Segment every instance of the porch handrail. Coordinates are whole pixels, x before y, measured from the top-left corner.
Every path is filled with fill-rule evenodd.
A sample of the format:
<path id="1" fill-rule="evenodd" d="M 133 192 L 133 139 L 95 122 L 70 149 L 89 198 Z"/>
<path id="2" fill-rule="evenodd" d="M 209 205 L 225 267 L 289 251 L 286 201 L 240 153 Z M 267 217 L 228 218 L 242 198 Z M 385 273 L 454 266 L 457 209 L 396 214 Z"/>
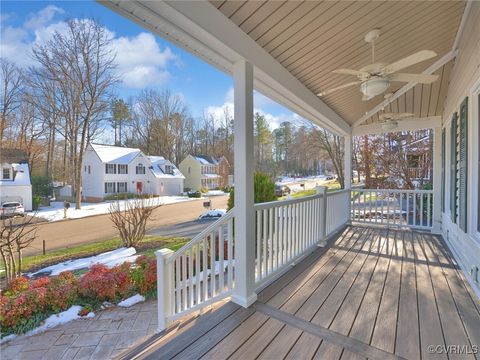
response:
<path id="1" fill-rule="evenodd" d="M 355 222 L 380 224 L 390 226 L 408 226 L 412 228 L 427 229 L 432 229 L 433 223 L 433 190 L 389 189 L 357 189 L 352 189 L 351 204 L 351 220 Z"/>
<path id="2" fill-rule="evenodd" d="M 168 249 L 161 249 L 156 252 L 157 260 L 157 289 L 159 330 L 165 329 L 168 323 L 208 305 L 231 295 L 234 285 L 234 239 L 233 232 L 234 208 L 219 219 L 215 221 L 175 252 Z"/>

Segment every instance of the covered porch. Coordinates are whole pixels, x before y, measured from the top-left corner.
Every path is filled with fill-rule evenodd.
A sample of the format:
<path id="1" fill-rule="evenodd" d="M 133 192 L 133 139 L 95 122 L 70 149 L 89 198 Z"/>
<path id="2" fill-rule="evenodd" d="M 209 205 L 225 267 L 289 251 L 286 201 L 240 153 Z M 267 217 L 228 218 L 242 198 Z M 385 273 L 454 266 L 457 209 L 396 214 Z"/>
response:
<path id="1" fill-rule="evenodd" d="M 338 2 L 146 1 L 101 0 L 106 6 L 195 54 L 234 78 L 234 138 L 235 208 L 174 253 L 166 250 L 157 251 L 159 336 L 133 350 L 127 357 L 174 358 L 351 358 L 425 358 L 478 356 L 474 353 L 479 345 L 480 241 L 480 191 L 478 187 L 480 79 L 480 3 L 476 2 Z M 342 138 L 345 189 L 332 193 L 319 186 L 314 196 L 254 205 L 253 101 L 254 88 L 308 120 Z M 352 137 L 396 131 L 410 131 L 433 128 L 433 190 L 373 189 L 352 188 Z M 369 62 L 370 48 L 362 41 L 366 32 L 380 27 L 382 33 L 379 54 L 387 64 L 425 48 L 438 56 L 406 67 L 419 77 L 435 75 L 436 81 L 427 85 L 418 83 L 413 75 L 407 84 L 392 83 L 387 95 L 363 99 L 356 86 L 342 92 L 325 92 L 346 79 L 333 71 L 339 68 L 356 69 Z M 406 112 L 414 114 L 408 119 L 384 125 L 383 114 Z M 213 306 L 216 310 L 207 316 L 191 317 Z M 228 300 L 228 304 L 218 307 L 219 302 Z"/>
<path id="2" fill-rule="evenodd" d="M 154 336 L 148 341 L 124 354 L 124 358 L 169 359 L 345 359 L 446 358 L 447 346 L 454 346 L 459 359 L 475 358 L 474 349 L 480 342 L 480 304 L 470 288 L 441 236 L 419 231 L 352 226 L 348 226 L 333 237 L 326 247 L 318 248 L 274 282 L 259 292 L 257 302 L 247 309 L 230 302 L 218 307 L 203 315 L 171 328 L 161 336 Z"/>

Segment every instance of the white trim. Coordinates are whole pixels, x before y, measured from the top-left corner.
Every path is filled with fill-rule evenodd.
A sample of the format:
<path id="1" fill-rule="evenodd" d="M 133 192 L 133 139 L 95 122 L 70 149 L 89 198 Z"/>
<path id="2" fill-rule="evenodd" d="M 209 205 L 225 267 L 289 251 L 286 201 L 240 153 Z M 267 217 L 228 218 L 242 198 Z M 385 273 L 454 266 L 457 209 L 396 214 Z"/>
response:
<path id="1" fill-rule="evenodd" d="M 407 131 L 411 131 L 441 127 L 441 116 L 433 116 L 429 117 L 419 118 L 414 118 L 403 120 L 398 120 L 398 127 L 392 130 L 386 130 L 382 128 L 382 123 L 377 123 L 357 126 L 352 129 L 352 135 L 357 136 L 377 134 L 381 134 L 391 132 Z"/>
<path id="2" fill-rule="evenodd" d="M 454 51 L 458 49 L 459 43 L 463 34 L 465 25 L 473 2 L 473 0 L 468 0 L 465 6 L 461 21 L 452 47 L 452 51 Z"/>
<path id="3" fill-rule="evenodd" d="M 480 213 L 477 211 L 479 207 L 478 201 L 480 201 L 478 191 L 479 174 L 480 152 L 480 141 L 478 141 L 478 137 L 480 124 L 480 106 L 479 102 L 480 90 L 480 77 L 472 87 L 469 94 L 468 109 L 469 124 L 468 137 L 468 146 L 472 151 L 471 155 L 468 156 L 468 167 L 470 170 L 468 176 L 468 183 L 470 187 L 469 193 L 473 195 L 468 198 L 470 199 L 469 210 L 469 232 L 476 242 L 480 244 L 480 232 L 478 229 L 477 225 L 480 220 Z"/>
<path id="4" fill-rule="evenodd" d="M 413 82 L 405 85 L 395 92 L 395 94 L 387 99 L 384 100 L 379 104 L 369 111 L 359 119 L 353 123 L 353 128 L 361 124 L 375 114 L 383 109 L 389 104 L 413 88 L 417 83 Z M 457 56 L 457 51 L 451 51 L 439 59 L 433 64 L 421 73 L 429 75 L 431 74 L 450 61 Z"/>
<path id="5" fill-rule="evenodd" d="M 139 1 L 97 0 L 102 4 L 132 20 L 156 34 L 172 42 L 208 62 L 223 71 L 233 75 L 233 64 L 241 60 L 246 60 L 255 67 L 254 84 L 257 89 L 274 100 L 279 102 L 318 125 L 340 135 L 347 135 L 351 133 L 350 125 L 303 84 L 265 50 L 211 4 L 205 1 Z"/>

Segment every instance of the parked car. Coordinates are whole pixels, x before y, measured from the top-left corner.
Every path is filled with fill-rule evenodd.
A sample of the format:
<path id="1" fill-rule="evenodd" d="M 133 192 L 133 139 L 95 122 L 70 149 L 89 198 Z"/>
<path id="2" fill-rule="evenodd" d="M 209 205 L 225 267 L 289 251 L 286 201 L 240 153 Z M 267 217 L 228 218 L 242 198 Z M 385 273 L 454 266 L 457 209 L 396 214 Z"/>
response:
<path id="1" fill-rule="evenodd" d="M 19 202 L 6 202 L 1 205 L 0 210 L 0 217 L 19 216 L 25 216 L 25 211 L 23 205 Z"/>
<path id="2" fill-rule="evenodd" d="M 205 212 L 198 217 L 198 220 L 204 220 L 217 219 L 225 215 L 226 211 L 225 209 L 217 209 L 213 210 L 209 210 Z"/>
<path id="3" fill-rule="evenodd" d="M 289 194 L 291 193 L 291 189 L 287 186 L 283 185 L 276 185 L 275 188 L 275 195 L 278 197 L 284 196 Z"/>

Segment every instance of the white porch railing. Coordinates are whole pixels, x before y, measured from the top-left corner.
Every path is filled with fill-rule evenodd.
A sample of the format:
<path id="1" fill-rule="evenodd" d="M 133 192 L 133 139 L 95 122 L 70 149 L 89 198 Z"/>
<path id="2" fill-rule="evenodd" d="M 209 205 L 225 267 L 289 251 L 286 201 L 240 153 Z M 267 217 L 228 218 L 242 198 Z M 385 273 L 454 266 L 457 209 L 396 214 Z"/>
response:
<path id="1" fill-rule="evenodd" d="M 176 252 L 167 249 L 163 249 L 156 252 L 157 258 L 157 278 L 159 329 L 164 329 L 167 323 L 175 320 L 191 312 L 229 296 L 234 286 L 234 259 L 233 212 L 232 210 L 210 225 Z"/>
<path id="2" fill-rule="evenodd" d="M 256 224 L 256 288 L 260 287 L 310 249 L 318 244 L 324 237 L 325 220 L 322 215 L 326 213 L 323 209 L 324 193 L 320 192 L 314 195 L 301 198 L 255 204 Z"/>
<path id="3" fill-rule="evenodd" d="M 167 323 L 175 320 L 191 312 L 231 295 L 235 285 L 235 252 L 234 229 L 234 210 L 232 210 L 207 228 L 176 252 L 167 249 L 157 250 L 157 275 L 159 330 L 166 328 Z M 326 194 L 326 188 L 317 188 L 317 194 L 301 198 L 255 204 L 256 227 L 255 246 L 256 255 L 255 268 L 255 288 L 258 289 L 278 276 L 297 260 L 309 253 L 318 245 L 323 245 L 328 235 L 338 230 L 349 221 L 350 190 L 343 190 Z"/>
<path id="4" fill-rule="evenodd" d="M 356 222 L 382 224 L 390 226 L 407 226 L 415 228 L 432 229 L 433 195 L 433 190 L 401 190 L 379 189 L 352 189 L 351 193 L 351 219 Z"/>

